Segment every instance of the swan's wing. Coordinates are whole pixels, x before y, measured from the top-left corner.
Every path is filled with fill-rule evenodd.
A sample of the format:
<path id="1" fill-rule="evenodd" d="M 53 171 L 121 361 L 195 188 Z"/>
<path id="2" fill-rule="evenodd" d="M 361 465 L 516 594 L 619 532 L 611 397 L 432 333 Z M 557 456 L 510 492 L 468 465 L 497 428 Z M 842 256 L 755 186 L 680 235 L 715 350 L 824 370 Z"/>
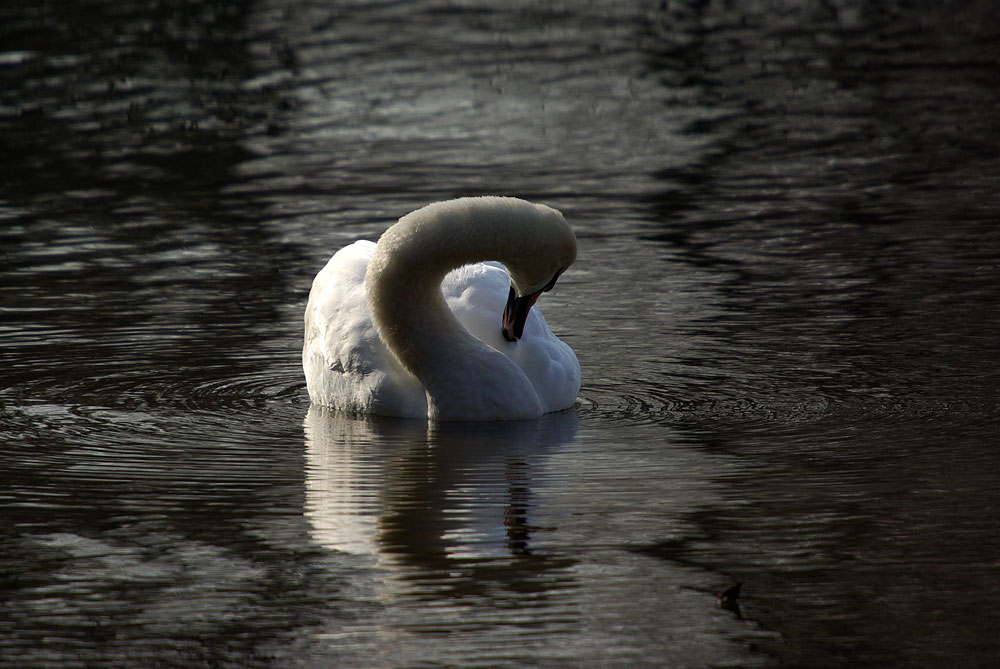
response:
<path id="1" fill-rule="evenodd" d="M 315 403 L 350 412 L 419 417 L 426 416 L 426 401 L 422 386 L 415 378 L 403 369 L 378 336 L 372 323 L 365 295 L 364 278 L 368 262 L 376 245 L 369 241 L 358 241 L 339 250 L 315 277 L 305 312 L 305 334 L 303 350 L 303 365 L 310 397 Z"/>
<path id="2" fill-rule="evenodd" d="M 463 326 L 475 337 L 501 351 L 505 342 L 501 333 L 501 320 L 509 290 L 510 282 L 507 272 L 502 266 L 496 263 L 478 263 L 464 266 L 449 272 L 442 284 L 442 291 L 449 307 Z"/>
<path id="3" fill-rule="evenodd" d="M 465 266 L 452 271 L 445 278 L 442 288 L 447 303 L 463 326 L 477 338 L 506 355 L 524 372 L 531 382 L 546 413 L 570 407 L 576 400 L 582 378 L 579 363 L 571 347 L 556 337 L 548 327 L 537 304 L 529 313 L 522 338 L 517 342 L 507 342 L 501 334 L 501 318 L 509 294 L 510 282 L 508 274 L 500 264 L 491 262 Z"/>

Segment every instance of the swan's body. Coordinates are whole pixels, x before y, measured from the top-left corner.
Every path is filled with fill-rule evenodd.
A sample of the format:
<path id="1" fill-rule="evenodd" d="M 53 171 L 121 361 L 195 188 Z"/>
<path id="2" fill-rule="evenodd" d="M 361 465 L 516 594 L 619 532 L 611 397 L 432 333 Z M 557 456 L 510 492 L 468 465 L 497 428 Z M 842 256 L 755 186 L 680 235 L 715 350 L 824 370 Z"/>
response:
<path id="1" fill-rule="evenodd" d="M 361 240 L 338 251 L 314 280 L 306 310 L 303 362 L 309 394 L 314 403 L 356 413 L 432 418 L 436 420 L 494 420 L 531 418 L 572 406 L 580 386 L 580 366 L 571 348 L 552 334 L 538 310 L 530 306 L 576 258 L 575 237 L 557 210 L 512 198 L 481 197 L 437 203 L 411 213 L 386 231 L 377 244 Z"/>

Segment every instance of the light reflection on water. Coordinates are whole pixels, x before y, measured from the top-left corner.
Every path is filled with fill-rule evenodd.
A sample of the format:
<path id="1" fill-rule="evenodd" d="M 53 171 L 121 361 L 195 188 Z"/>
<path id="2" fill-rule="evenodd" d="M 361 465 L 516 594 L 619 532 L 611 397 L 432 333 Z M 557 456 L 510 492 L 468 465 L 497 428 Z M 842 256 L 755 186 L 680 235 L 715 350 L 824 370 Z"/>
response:
<path id="1" fill-rule="evenodd" d="M 767 3 L 583 3 L 462 9 L 430 3 L 145 3 L 0 8 L 0 357 L 0 439 L 6 484 L 0 489 L 0 664 L 15 666 L 386 666 L 440 664 L 529 666 L 987 664 L 995 655 L 997 427 L 998 136 L 988 110 L 997 107 L 995 20 L 989 3 L 967 3 L 959 12 L 810 2 L 777 14 Z M 311 278 L 336 248 L 358 237 L 375 238 L 395 217 L 435 199 L 484 192 L 517 194 L 561 208 L 579 233 L 580 259 L 541 304 L 549 323 L 579 354 L 585 377 L 577 410 L 535 422 L 465 427 L 348 418 L 308 407 L 298 360 L 302 311 Z M 743 581 L 742 618 L 715 605 L 717 591 Z"/>
<path id="2" fill-rule="evenodd" d="M 616 454 L 601 452 L 601 434 L 582 442 L 578 415 L 572 411 L 520 423 L 427 426 L 413 421 L 356 419 L 312 407 L 306 416 L 306 514 L 315 542 L 343 554 L 346 562 L 368 569 L 366 583 L 381 608 L 376 615 L 320 636 L 334 643 L 333 649 L 362 664 L 377 645 L 380 659 L 393 667 L 411 658 L 460 664 L 490 662 L 556 666 L 563 662 L 656 664 L 664 656 L 679 664 L 755 663 L 737 650 L 737 642 L 751 637 L 774 638 L 763 630 L 751 631 L 713 606 L 715 578 L 692 579 L 687 567 L 663 565 L 637 548 L 666 529 L 680 539 L 694 530 L 676 511 L 715 497 L 702 458 L 666 440 L 659 455 L 620 447 Z M 468 643 L 442 646 L 442 642 L 465 636 Z M 625 428 L 641 442 L 649 435 Z M 645 639 L 640 648 L 628 640 L 637 637 Z M 394 640 L 380 647 L 377 638 Z"/>
<path id="3" fill-rule="evenodd" d="M 528 554 L 529 550 L 531 470 L 538 468 L 545 453 L 573 442 L 579 420 L 574 412 L 561 412 L 536 421 L 493 424 L 427 426 L 424 422 L 360 420 L 311 406 L 305 420 L 307 473 L 307 513 L 319 544 L 348 552 L 441 558 Z M 394 533 L 386 518 L 396 518 L 407 530 Z"/>

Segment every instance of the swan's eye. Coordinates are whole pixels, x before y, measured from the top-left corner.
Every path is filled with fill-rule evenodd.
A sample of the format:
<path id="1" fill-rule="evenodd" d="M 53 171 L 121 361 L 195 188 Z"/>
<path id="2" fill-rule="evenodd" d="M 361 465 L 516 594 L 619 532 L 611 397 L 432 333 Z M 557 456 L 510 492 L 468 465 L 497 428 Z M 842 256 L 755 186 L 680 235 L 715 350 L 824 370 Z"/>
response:
<path id="1" fill-rule="evenodd" d="M 542 289 L 542 292 L 548 292 L 552 290 L 561 274 L 564 272 L 565 268 L 560 268 L 555 274 L 552 278 L 550 282 Z"/>

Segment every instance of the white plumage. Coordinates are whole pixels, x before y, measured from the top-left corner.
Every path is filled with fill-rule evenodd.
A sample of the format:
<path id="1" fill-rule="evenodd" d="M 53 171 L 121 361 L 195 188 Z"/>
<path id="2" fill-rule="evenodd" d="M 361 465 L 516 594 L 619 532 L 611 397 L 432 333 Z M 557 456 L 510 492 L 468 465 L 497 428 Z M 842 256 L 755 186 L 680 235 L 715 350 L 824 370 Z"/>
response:
<path id="1" fill-rule="evenodd" d="M 507 342 L 500 326 L 513 281 L 498 262 L 463 262 L 477 255 L 491 255 L 519 268 L 513 279 L 535 298 L 575 259 L 575 239 L 557 211 L 511 198 L 466 198 L 428 206 L 403 218 L 383 236 L 384 245 L 378 271 L 368 271 L 377 244 L 361 240 L 339 250 L 315 278 L 306 309 L 303 364 L 311 401 L 348 412 L 452 420 L 488 420 L 530 418 L 572 406 L 580 386 L 580 366 L 572 349 L 552 333 L 537 307 L 528 310 L 521 339 Z M 372 318 L 372 302 L 378 304 L 381 320 Z M 397 343 L 392 350 L 386 340 Z"/>

